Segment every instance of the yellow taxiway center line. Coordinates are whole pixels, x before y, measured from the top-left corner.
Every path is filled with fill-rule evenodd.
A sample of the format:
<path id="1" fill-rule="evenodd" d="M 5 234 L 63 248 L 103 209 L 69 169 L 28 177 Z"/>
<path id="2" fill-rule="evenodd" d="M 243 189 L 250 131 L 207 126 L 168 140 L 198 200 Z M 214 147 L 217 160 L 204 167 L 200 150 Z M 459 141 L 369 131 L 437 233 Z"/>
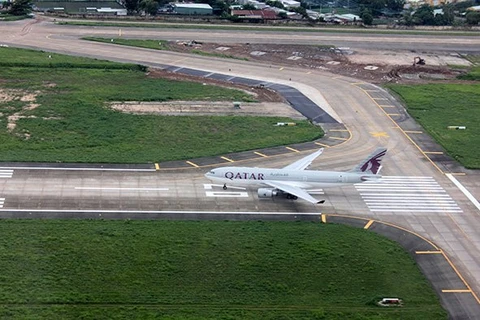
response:
<path id="1" fill-rule="evenodd" d="M 380 105 L 381 108 L 396 108 L 396 106 L 390 105 Z"/>
<path id="2" fill-rule="evenodd" d="M 434 251 L 415 251 L 415 254 L 440 254 L 443 252 L 441 251 L 438 250 Z"/>
<path id="3" fill-rule="evenodd" d="M 424 151 L 425 154 L 443 154 L 443 152 L 428 151 Z"/>
<path id="4" fill-rule="evenodd" d="M 348 132 L 348 130 L 344 129 L 332 129 L 328 131 L 332 132 Z"/>
<path id="5" fill-rule="evenodd" d="M 258 152 L 254 152 L 254 154 L 256 154 L 262 157 L 268 157 L 268 156 L 262 153 Z"/>
<path id="6" fill-rule="evenodd" d="M 284 67 L 282 67 L 278 69 L 280 70 L 280 71 L 284 69 Z"/>
<path id="7" fill-rule="evenodd" d="M 450 173 L 451 175 L 464 176 L 467 174 L 463 172 L 458 172 L 460 173 Z"/>
<path id="8" fill-rule="evenodd" d="M 327 218 L 325 214 L 321 214 L 321 219 L 322 223 L 326 223 L 327 222 L 326 219 Z"/>
<path id="9" fill-rule="evenodd" d="M 349 139 L 338 137 L 328 137 L 331 139 L 341 140 L 345 141 Z"/>
<path id="10" fill-rule="evenodd" d="M 155 168 L 157 171 L 160 170 L 160 167 L 158 163 L 155 163 Z"/>
<path id="11" fill-rule="evenodd" d="M 287 146 L 286 148 L 285 146 L 285 148 L 294 152 L 300 152 L 300 151 L 293 148 Z"/>
<path id="12" fill-rule="evenodd" d="M 186 163 L 194 167 L 198 168 L 199 166 L 196 164 L 190 161 L 186 161 Z"/>
<path id="13" fill-rule="evenodd" d="M 373 98 L 373 99 L 378 100 L 388 100 L 388 98 L 378 97 L 377 98 Z"/>
<path id="14" fill-rule="evenodd" d="M 404 131 L 406 133 L 417 134 L 421 134 L 424 132 L 420 131 Z"/>
<path id="15" fill-rule="evenodd" d="M 446 289 L 442 289 L 442 293 L 471 293 L 471 290 L 467 289 L 454 289 L 450 290 Z"/>
<path id="16" fill-rule="evenodd" d="M 364 229 L 368 229 L 375 221 L 373 220 L 369 220 L 368 222 L 364 227 Z"/>
<path id="17" fill-rule="evenodd" d="M 389 116 L 401 116 L 401 114 L 386 114 Z"/>
<path id="18" fill-rule="evenodd" d="M 221 156 L 221 158 L 229 162 L 234 162 L 234 160 L 228 158 L 223 156 Z"/>
<path id="19" fill-rule="evenodd" d="M 328 146 L 328 145 L 317 142 L 314 142 L 314 144 L 327 148 L 331 146 Z"/>

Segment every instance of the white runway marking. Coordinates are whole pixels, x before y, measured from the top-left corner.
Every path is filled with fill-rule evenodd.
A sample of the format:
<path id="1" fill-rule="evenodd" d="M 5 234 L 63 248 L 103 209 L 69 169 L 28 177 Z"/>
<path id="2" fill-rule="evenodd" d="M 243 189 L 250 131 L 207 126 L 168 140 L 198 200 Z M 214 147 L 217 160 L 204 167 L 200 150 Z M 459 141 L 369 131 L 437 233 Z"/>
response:
<path id="1" fill-rule="evenodd" d="M 128 191 L 167 191 L 170 189 L 168 188 L 113 188 L 105 187 L 107 188 L 97 187 L 75 187 L 75 189 L 80 190 L 94 190 L 113 191 L 125 190 Z"/>
<path id="2" fill-rule="evenodd" d="M 431 177 L 412 177 L 390 176 L 385 176 L 379 181 L 369 182 L 354 185 L 371 212 L 418 212 L 443 213 L 447 212 L 454 213 L 463 212 L 456 203 L 438 183 Z"/>
<path id="3" fill-rule="evenodd" d="M 4 208 L 3 207 L 5 201 L 5 198 L 0 198 L 0 208 Z"/>
<path id="4" fill-rule="evenodd" d="M 237 197 L 235 198 L 242 197 L 248 197 L 248 193 L 246 192 L 235 192 L 221 191 L 217 192 L 207 191 L 205 192 L 207 197 Z"/>
<path id="5" fill-rule="evenodd" d="M 208 197 L 214 197 L 235 198 L 243 198 L 248 197 L 248 193 L 246 192 L 233 191 L 230 189 L 242 190 L 246 190 L 246 188 L 240 187 L 231 187 L 229 186 L 227 190 L 211 191 L 205 191 L 205 195 Z M 216 187 L 223 188 L 223 185 L 211 184 L 205 184 L 203 185 L 205 190 L 213 190 L 213 187 Z"/>
<path id="6" fill-rule="evenodd" d="M 474 205 L 479 211 L 480 209 L 480 204 L 478 200 L 459 182 L 452 174 L 446 174 L 447 177 L 461 190 L 464 194 Z"/>
<path id="7" fill-rule="evenodd" d="M 5 170 L 7 169 L 1 169 L 0 172 L 0 178 L 10 178 L 14 175 L 13 174 L 14 171 L 9 169 Z"/>

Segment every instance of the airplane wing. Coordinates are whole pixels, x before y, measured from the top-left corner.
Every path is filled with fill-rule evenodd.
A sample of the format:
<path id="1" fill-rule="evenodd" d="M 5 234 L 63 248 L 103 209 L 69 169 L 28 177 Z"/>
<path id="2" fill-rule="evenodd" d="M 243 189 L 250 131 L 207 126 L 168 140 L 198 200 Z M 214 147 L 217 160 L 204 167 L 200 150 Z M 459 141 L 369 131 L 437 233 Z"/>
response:
<path id="1" fill-rule="evenodd" d="M 312 162 L 314 160 L 323 152 L 324 148 L 322 148 L 317 151 L 283 168 L 283 169 L 296 170 L 303 170 L 307 168 Z"/>
<path id="2" fill-rule="evenodd" d="M 265 181 L 264 183 L 270 186 L 281 190 L 292 195 L 294 195 L 307 201 L 313 204 L 325 203 L 323 202 L 326 200 L 318 200 L 313 197 L 309 194 L 303 189 L 291 185 L 286 183 L 275 181 Z"/>

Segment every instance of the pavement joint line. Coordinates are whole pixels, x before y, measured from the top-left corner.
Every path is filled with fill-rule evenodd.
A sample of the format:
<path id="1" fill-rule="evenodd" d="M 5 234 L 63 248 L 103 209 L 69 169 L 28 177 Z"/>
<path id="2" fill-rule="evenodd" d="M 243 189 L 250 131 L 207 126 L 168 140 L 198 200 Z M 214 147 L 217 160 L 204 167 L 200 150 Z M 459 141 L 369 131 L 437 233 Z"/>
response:
<path id="1" fill-rule="evenodd" d="M 327 148 L 331 147 L 329 146 L 328 145 L 317 142 L 314 142 L 314 144 Z"/>
<path id="2" fill-rule="evenodd" d="M 190 161 L 186 161 L 186 163 L 194 167 L 198 168 L 199 166 L 196 164 Z"/>
<path id="3" fill-rule="evenodd" d="M 378 104 L 366 90 L 360 87 L 359 88 L 365 92 L 365 93 L 379 108 L 391 121 L 392 123 L 396 125 L 410 142 L 421 152 L 424 156 L 440 173 L 444 174 L 444 171 L 440 169 L 440 167 L 426 155 L 420 147 L 398 124 L 382 107 Z"/>
<path id="4" fill-rule="evenodd" d="M 321 214 L 321 219 L 322 223 L 325 223 L 323 224 L 327 223 L 327 215 L 325 214 Z"/>
<path id="5" fill-rule="evenodd" d="M 396 106 L 392 105 L 380 105 L 381 108 L 396 108 Z"/>
<path id="6" fill-rule="evenodd" d="M 369 229 L 369 227 L 376 221 L 372 219 L 373 220 L 369 220 L 368 222 L 364 227 L 364 229 Z"/>
<path id="7" fill-rule="evenodd" d="M 221 158 L 229 162 L 233 162 L 235 161 L 231 159 L 224 156 L 221 156 Z"/>
<path id="8" fill-rule="evenodd" d="M 440 251 L 415 251 L 415 254 L 440 254 L 443 252 L 439 250 Z"/>
<path id="9" fill-rule="evenodd" d="M 378 98 L 374 98 L 372 99 L 379 100 L 390 100 L 388 98 L 380 97 L 376 97 Z"/>
<path id="10" fill-rule="evenodd" d="M 404 131 L 406 133 L 417 134 L 421 134 L 424 132 L 420 131 Z"/>
<path id="11" fill-rule="evenodd" d="M 444 153 L 443 152 L 437 151 L 424 151 L 425 154 L 435 154 L 439 155 Z"/>
<path id="12" fill-rule="evenodd" d="M 476 198 L 456 179 L 452 174 L 448 173 L 446 175 L 457 187 L 472 203 L 480 212 L 480 204 Z"/>
<path id="13" fill-rule="evenodd" d="M 442 289 L 442 293 L 471 293 L 472 291 L 468 289 Z"/>
<path id="14" fill-rule="evenodd" d="M 155 169 L 156 171 L 160 170 L 160 167 L 158 163 L 155 163 Z"/>
<path id="15" fill-rule="evenodd" d="M 328 137 L 331 139 L 340 140 L 346 141 L 349 139 L 338 137 Z"/>
<path id="16" fill-rule="evenodd" d="M 253 153 L 262 157 L 268 157 L 268 156 L 262 153 L 254 151 L 256 152 Z"/>
<path id="17" fill-rule="evenodd" d="M 285 148 L 294 152 L 301 152 L 299 150 L 286 146 Z"/>

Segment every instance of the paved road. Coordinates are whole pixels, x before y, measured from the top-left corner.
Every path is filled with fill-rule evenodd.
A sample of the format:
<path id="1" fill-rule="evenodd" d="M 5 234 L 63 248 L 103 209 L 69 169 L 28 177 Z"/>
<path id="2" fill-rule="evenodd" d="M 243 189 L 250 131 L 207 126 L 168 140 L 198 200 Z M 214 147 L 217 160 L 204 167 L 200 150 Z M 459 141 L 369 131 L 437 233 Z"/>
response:
<path id="1" fill-rule="evenodd" d="M 323 196 L 327 201 L 324 207 L 315 207 L 300 201 L 275 200 L 259 201 L 252 190 L 228 190 L 229 194 L 214 186 L 210 186 L 203 176 L 204 169 L 186 169 L 178 172 L 162 171 L 131 172 L 127 171 L 81 171 L 16 169 L 0 172 L 0 186 L 5 215 L 16 215 L 11 209 L 46 209 L 51 210 L 67 208 L 89 210 L 103 209 L 156 210 L 179 210 L 289 212 L 318 212 L 356 215 L 391 222 L 420 234 L 444 249 L 473 290 L 461 288 L 445 288 L 445 290 L 464 290 L 455 293 L 447 292 L 442 294 L 445 300 L 450 295 L 456 299 L 474 300 L 473 312 L 480 309 L 477 297 L 480 292 L 480 227 L 479 211 L 445 173 L 431 163 L 413 141 L 388 115 L 389 106 L 378 102 L 385 93 L 379 88 L 357 80 L 316 71 L 270 66 L 244 61 L 215 59 L 182 54 L 113 46 L 97 43 L 87 45 L 73 36 L 91 32 L 91 28 L 68 28 L 68 37 L 63 26 L 58 29 L 48 23 L 27 24 L 23 22 L 6 25 L 0 22 L 0 43 L 40 48 L 57 52 L 155 65 L 173 65 L 291 85 L 299 89 L 313 101 L 319 103 L 324 110 L 333 109 L 351 133 L 351 138 L 340 145 L 326 150 L 319 160 L 314 163 L 313 169 L 349 169 L 378 145 L 386 146 L 389 150 L 383 171 L 387 183 L 382 186 L 358 186 L 327 190 Z M 279 167 L 304 155 L 291 150 L 290 155 L 244 161 L 242 165 Z M 461 171 L 466 176 L 454 176 L 478 198 L 478 177 L 475 172 Z M 150 31 L 162 38 L 166 30 Z M 101 32 L 108 32 L 101 28 L 96 28 Z"/>

